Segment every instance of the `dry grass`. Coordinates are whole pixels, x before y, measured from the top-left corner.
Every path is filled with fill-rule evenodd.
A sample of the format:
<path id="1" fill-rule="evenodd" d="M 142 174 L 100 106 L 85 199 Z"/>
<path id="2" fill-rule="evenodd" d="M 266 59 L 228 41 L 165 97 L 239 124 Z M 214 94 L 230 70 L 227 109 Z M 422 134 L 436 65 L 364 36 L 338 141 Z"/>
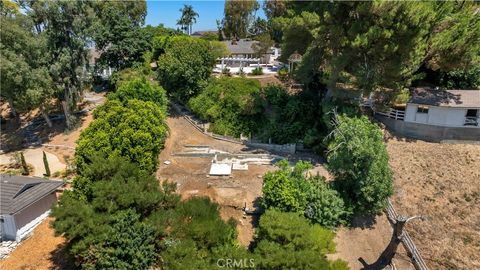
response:
<path id="1" fill-rule="evenodd" d="M 426 221 L 415 221 L 408 225 L 408 230 L 427 264 L 433 269 L 480 269 L 480 145 L 430 143 L 421 141 L 409 141 L 392 139 L 386 144 L 390 155 L 390 164 L 394 170 L 395 192 L 393 202 L 399 214 L 414 215 L 423 215 L 427 217 Z"/>

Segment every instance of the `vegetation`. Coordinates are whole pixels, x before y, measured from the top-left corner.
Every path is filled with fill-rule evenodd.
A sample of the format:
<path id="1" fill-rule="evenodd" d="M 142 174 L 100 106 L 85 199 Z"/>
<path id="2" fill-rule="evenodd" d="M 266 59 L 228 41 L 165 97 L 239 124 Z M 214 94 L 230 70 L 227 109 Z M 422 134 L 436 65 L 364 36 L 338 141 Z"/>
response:
<path id="1" fill-rule="evenodd" d="M 258 121 L 262 110 L 259 98 L 260 92 L 260 85 L 258 81 L 253 79 L 223 77 L 222 78 L 213 80 L 200 94 L 189 101 L 189 106 L 198 116 L 211 122 L 211 131 L 220 134 L 225 134 L 239 137 L 241 133 L 248 134 L 255 131 L 259 125 Z"/>
<path id="2" fill-rule="evenodd" d="M 252 70 L 251 75 L 255 75 L 253 76 L 259 75 L 263 75 L 263 69 L 260 67 L 256 67 L 256 68 Z"/>
<path id="3" fill-rule="evenodd" d="M 353 118 L 345 116 L 338 116 L 335 129 L 333 132 L 333 138 L 328 147 L 329 151 L 328 158 L 328 167 L 335 177 L 335 183 L 356 211 L 375 213 L 385 208 L 387 198 L 393 194 L 392 173 L 388 163 L 389 158 L 383 140 L 383 134 L 381 130 L 377 125 L 370 122 L 365 116 Z"/>
<path id="4" fill-rule="evenodd" d="M 259 5 L 257 1 L 242 1 L 226 0 L 224 8 L 224 19 L 220 22 L 220 26 L 221 30 L 225 34 L 227 38 L 243 38 L 247 37 L 249 25 L 251 24 L 254 17 L 254 13 L 259 9 Z"/>
<path id="5" fill-rule="evenodd" d="M 22 169 L 22 175 L 29 175 L 30 171 L 29 172 L 29 168 L 26 162 L 23 152 L 20 152 L 20 157 Z"/>
<path id="6" fill-rule="evenodd" d="M 164 53 L 159 56 L 157 73 L 161 84 L 173 97 L 183 102 L 187 102 L 190 97 L 194 96 L 206 85 L 212 71 L 215 59 L 210 50 L 210 45 L 208 41 L 199 39 L 179 37 L 175 37 L 164 40 Z M 160 49 L 162 46 L 156 46 Z"/>
<path id="7" fill-rule="evenodd" d="M 154 82 L 150 82 L 145 76 L 141 76 L 136 79 L 131 80 L 122 84 L 115 92 L 109 95 L 109 99 L 114 100 L 118 100 L 125 104 L 131 99 L 135 99 L 148 102 L 149 101 L 154 103 L 164 112 L 166 112 L 168 103 L 165 90 Z"/>
<path id="8" fill-rule="evenodd" d="M 257 234 L 256 245 L 254 252 L 259 258 L 256 267 L 263 269 L 348 269 L 347 267 L 341 268 L 329 268 L 329 264 L 325 254 L 335 252 L 335 245 L 333 241 L 334 233 L 317 225 L 311 226 L 306 219 L 295 213 L 286 213 L 273 210 L 268 210 L 261 216 Z M 346 264 L 338 261 L 330 264 L 335 265 Z"/>
<path id="9" fill-rule="evenodd" d="M 45 170 L 45 174 L 44 175 L 48 177 L 51 175 L 50 169 L 49 166 L 47 157 L 45 151 L 43 151 L 43 161 Z"/>
<path id="10" fill-rule="evenodd" d="M 180 25 L 182 30 L 188 34 L 189 35 L 193 34 L 192 33 L 192 27 L 195 22 L 196 24 L 196 18 L 200 15 L 192 9 L 194 8 L 190 5 L 184 5 L 184 7 L 179 11 L 182 13 L 181 18 L 177 21 L 177 25 Z"/>
<path id="11" fill-rule="evenodd" d="M 267 172 L 264 176 L 264 184 L 262 190 L 263 196 L 260 204 L 267 209 L 274 209 L 289 212 L 303 213 L 311 222 L 316 223 L 329 228 L 333 228 L 346 222 L 350 216 L 350 212 L 339 193 L 332 188 L 331 184 L 326 183 L 324 177 L 314 176 L 307 176 L 307 170 L 311 169 L 311 164 L 300 161 L 291 169 L 287 161 L 283 160 L 278 163 L 279 169 L 273 172 Z"/>

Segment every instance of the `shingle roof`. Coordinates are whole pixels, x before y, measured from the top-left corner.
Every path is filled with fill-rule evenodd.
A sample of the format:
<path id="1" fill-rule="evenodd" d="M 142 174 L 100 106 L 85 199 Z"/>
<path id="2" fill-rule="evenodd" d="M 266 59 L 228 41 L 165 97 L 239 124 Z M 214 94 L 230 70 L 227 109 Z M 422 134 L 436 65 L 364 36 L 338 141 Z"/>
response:
<path id="1" fill-rule="evenodd" d="M 50 194 L 63 185 L 63 181 L 46 180 L 36 177 L 31 177 L 7 175 L 2 174 L 0 177 L 0 214 L 13 214 L 34 203 L 49 194 Z"/>
<path id="2" fill-rule="evenodd" d="M 480 108 L 480 90 L 438 90 L 430 88 L 416 88 L 411 91 L 410 96 L 409 103 L 413 103 L 418 104 L 436 106 L 453 107 L 476 108 Z"/>
<path id="3" fill-rule="evenodd" d="M 223 41 L 224 43 L 232 54 L 252 54 L 255 52 L 254 51 L 252 47 L 253 44 L 258 43 L 258 41 L 242 39 L 239 40 L 234 42 L 230 41 L 231 40 Z"/>

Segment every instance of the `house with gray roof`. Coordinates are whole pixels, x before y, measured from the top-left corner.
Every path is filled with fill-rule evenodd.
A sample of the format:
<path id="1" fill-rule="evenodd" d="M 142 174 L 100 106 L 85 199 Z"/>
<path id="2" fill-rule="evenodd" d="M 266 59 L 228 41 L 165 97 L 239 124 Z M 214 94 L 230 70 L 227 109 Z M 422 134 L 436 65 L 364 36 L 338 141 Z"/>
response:
<path id="1" fill-rule="evenodd" d="M 48 216 L 51 206 L 57 202 L 56 190 L 63 186 L 63 181 L 46 180 L 41 178 L 1 174 L 0 177 L 0 237 L 1 241 L 12 240 L 18 241 L 25 237 L 37 225 Z"/>
<path id="2" fill-rule="evenodd" d="M 223 41 L 227 48 L 231 54 L 231 57 L 236 58 L 256 58 L 254 49 L 252 45 L 260 43 L 254 40 L 248 39 L 240 39 L 238 40 L 229 40 Z M 270 64 L 279 57 L 279 53 L 280 53 L 279 49 L 272 47 L 261 58 L 261 63 L 266 64 Z"/>
<path id="3" fill-rule="evenodd" d="M 391 109 L 386 112 L 375 112 L 379 119 L 394 131 L 396 131 L 405 136 L 414 138 L 434 141 L 449 140 L 475 140 L 480 141 L 480 90 L 449 90 L 436 88 L 422 87 L 411 89 L 410 93 L 410 97 L 404 109 Z"/>

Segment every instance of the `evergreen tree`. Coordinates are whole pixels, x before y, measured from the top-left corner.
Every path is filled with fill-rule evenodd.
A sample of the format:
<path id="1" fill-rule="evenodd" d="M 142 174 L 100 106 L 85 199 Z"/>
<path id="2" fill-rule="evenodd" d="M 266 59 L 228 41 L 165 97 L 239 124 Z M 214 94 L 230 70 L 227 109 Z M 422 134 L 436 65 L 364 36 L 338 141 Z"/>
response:
<path id="1" fill-rule="evenodd" d="M 50 170 L 49 165 L 45 151 L 43 151 L 43 161 L 45 169 L 45 176 L 49 177 L 51 174 Z"/>

